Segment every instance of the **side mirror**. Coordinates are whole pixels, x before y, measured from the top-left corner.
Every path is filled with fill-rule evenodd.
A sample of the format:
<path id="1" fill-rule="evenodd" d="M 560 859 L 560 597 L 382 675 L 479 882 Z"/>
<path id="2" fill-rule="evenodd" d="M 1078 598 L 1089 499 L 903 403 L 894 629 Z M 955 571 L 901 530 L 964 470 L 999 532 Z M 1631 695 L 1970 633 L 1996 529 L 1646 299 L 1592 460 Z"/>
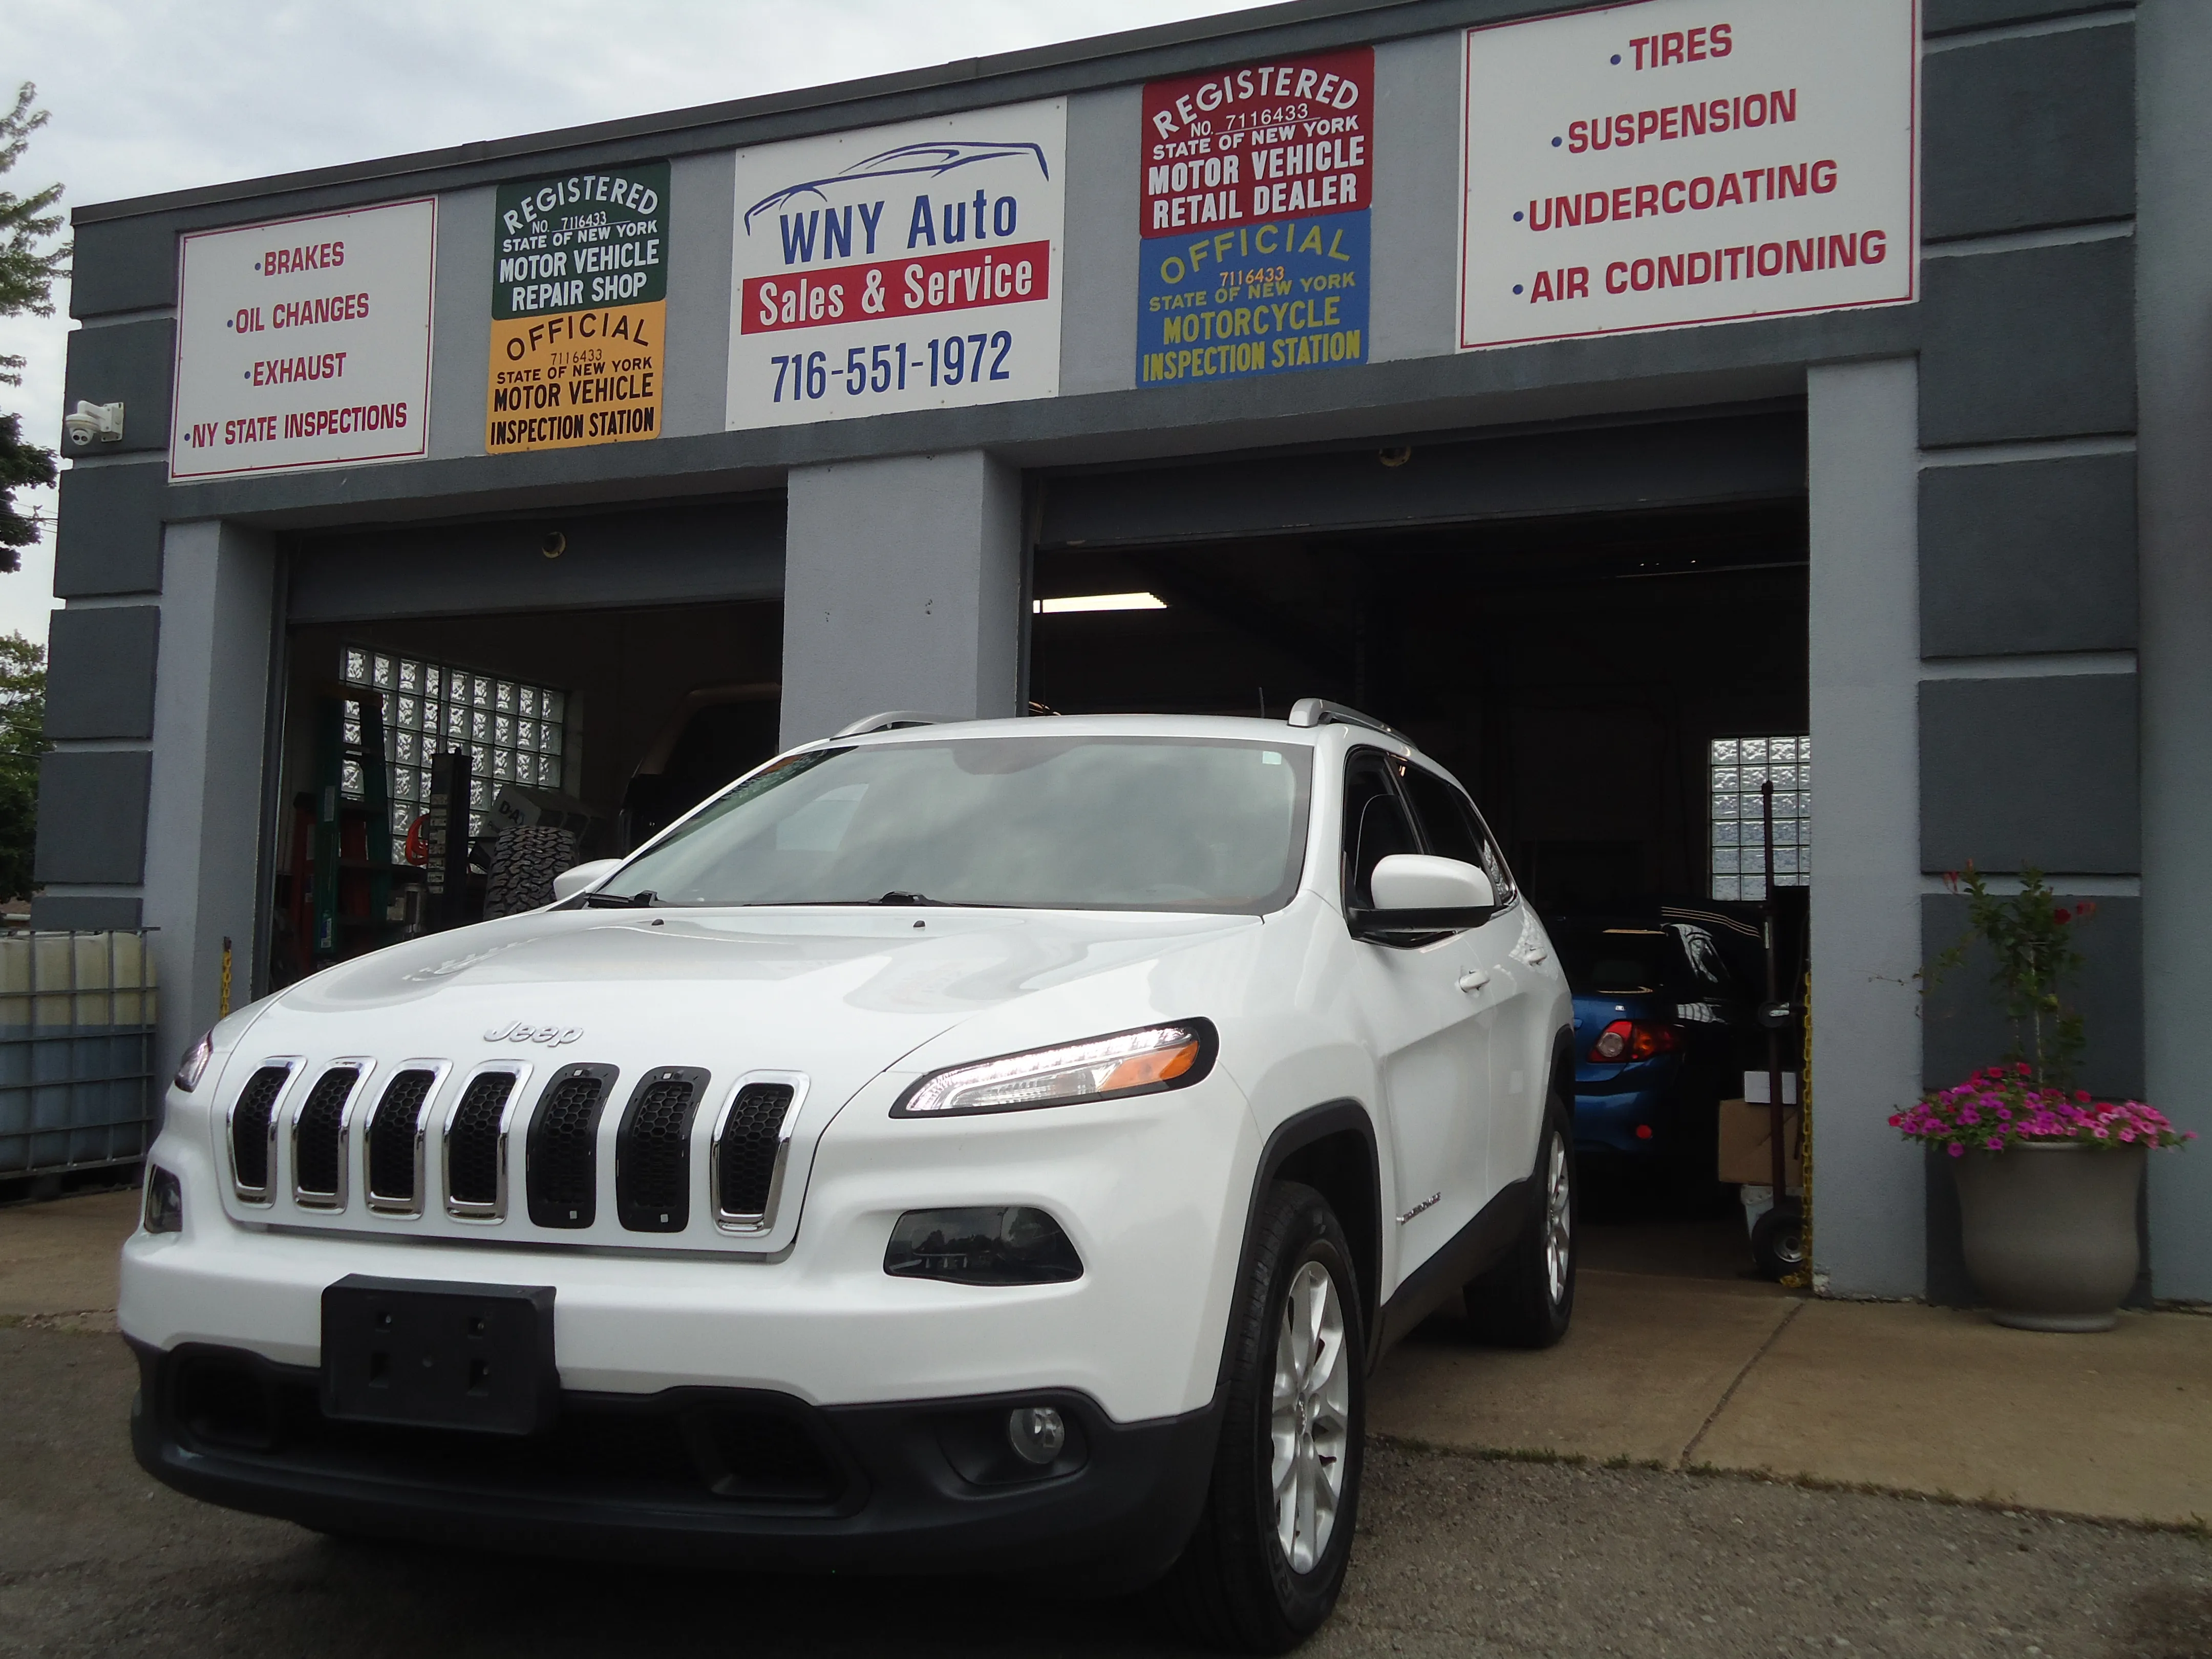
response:
<path id="1" fill-rule="evenodd" d="M 604 859 L 579 864 L 556 874 L 552 883 L 554 900 L 556 903 L 574 897 L 595 885 L 621 866 L 624 860 L 618 859 Z"/>
<path id="2" fill-rule="evenodd" d="M 1481 926 L 1497 910 L 1497 895 L 1486 873 L 1477 866 L 1460 860 L 1429 855 L 1401 854 L 1384 857 L 1376 866 L 1369 882 L 1374 902 L 1372 908 L 1353 909 L 1348 919 L 1355 938 L 1447 932 Z"/>

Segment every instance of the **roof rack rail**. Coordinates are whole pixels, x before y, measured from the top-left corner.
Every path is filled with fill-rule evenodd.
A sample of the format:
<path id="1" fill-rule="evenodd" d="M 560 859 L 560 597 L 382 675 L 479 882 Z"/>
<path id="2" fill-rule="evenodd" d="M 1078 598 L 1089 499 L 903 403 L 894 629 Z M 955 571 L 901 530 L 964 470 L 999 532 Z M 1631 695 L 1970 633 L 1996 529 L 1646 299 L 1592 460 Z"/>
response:
<path id="1" fill-rule="evenodd" d="M 1295 702 L 1286 720 L 1291 727 L 1309 728 L 1328 724 L 1341 724 L 1368 728 L 1410 744 L 1411 739 L 1382 721 L 1349 707 L 1318 698 L 1308 697 Z"/>
<path id="2" fill-rule="evenodd" d="M 882 732 L 944 723 L 942 717 L 923 712 L 909 710 L 890 710 L 871 714 L 852 722 L 835 733 L 836 739 Z"/>

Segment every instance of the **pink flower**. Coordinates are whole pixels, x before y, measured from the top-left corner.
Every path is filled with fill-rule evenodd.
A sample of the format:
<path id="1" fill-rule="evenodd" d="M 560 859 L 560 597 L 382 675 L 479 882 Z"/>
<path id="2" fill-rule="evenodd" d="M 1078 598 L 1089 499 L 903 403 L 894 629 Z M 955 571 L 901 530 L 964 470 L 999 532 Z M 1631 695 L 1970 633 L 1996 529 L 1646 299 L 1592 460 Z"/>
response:
<path id="1" fill-rule="evenodd" d="M 1949 1156 L 1955 1158 L 1963 1157 L 1965 1149 L 1963 1146 L 1954 1142 L 1950 1145 L 1948 1149 Z"/>
<path id="2" fill-rule="evenodd" d="M 1990 1150 L 2002 1150 L 2005 1143 L 2002 1135 L 1993 1135 L 1989 1143 Z"/>

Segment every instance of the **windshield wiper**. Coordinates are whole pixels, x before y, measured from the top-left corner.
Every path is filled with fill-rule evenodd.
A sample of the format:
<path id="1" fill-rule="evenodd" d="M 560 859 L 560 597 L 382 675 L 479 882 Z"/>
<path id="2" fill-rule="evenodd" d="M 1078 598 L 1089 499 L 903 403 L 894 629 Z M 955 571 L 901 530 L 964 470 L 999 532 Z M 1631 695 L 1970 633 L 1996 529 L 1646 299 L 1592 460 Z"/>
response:
<path id="1" fill-rule="evenodd" d="M 945 902 L 933 900 L 918 892 L 893 890 L 884 893 L 879 899 L 866 902 L 878 906 L 941 906 Z"/>
<path id="2" fill-rule="evenodd" d="M 652 890 L 645 890 L 634 895 L 625 896 L 589 890 L 582 896 L 584 908 L 652 908 L 658 902 L 657 896 Z"/>

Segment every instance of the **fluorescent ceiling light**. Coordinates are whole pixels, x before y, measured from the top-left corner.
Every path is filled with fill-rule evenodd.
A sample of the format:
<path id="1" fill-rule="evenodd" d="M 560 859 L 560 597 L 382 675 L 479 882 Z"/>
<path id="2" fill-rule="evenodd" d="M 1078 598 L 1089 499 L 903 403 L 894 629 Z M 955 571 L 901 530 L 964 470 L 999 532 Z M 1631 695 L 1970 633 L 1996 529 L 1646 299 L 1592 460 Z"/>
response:
<path id="1" fill-rule="evenodd" d="M 1164 601 L 1149 592 L 1139 592 L 1044 599 L 1033 602 L 1036 614 L 1064 614 L 1067 613 L 1155 610 L 1166 608 Z"/>

